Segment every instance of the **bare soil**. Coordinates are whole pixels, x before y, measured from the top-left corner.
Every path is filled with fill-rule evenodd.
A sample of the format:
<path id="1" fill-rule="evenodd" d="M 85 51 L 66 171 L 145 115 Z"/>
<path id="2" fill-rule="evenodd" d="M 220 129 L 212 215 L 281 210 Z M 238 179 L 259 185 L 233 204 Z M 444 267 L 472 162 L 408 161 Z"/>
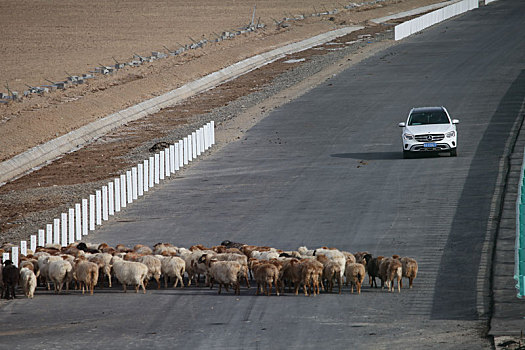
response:
<path id="1" fill-rule="evenodd" d="M 320 48 L 311 49 L 280 60 L 206 92 L 173 107 L 123 126 L 83 148 L 69 154 L 38 170 L 0 187 L 0 242 L 14 242 L 25 239 L 63 212 L 133 165 L 149 156 L 148 150 L 153 143 L 163 140 L 174 142 L 213 117 L 224 133 L 219 138 L 219 145 L 241 138 L 244 130 L 291 97 L 285 86 L 275 89 L 272 102 L 262 100 L 253 102 L 249 108 L 239 103 L 226 115 L 216 112 L 275 84 L 276 78 L 301 66 L 305 62 L 285 63 L 289 58 L 303 58 L 308 62 L 319 56 L 328 56 L 340 49 L 351 48 L 353 55 L 364 57 L 375 49 L 366 46 L 367 38 L 390 41 L 392 26 L 371 25 L 368 20 L 436 2 L 428 0 L 387 1 L 383 3 L 342 12 L 330 19 L 316 18 L 293 22 L 291 27 L 279 29 L 274 26 L 230 40 L 208 46 L 177 57 L 173 57 L 136 68 L 128 68 L 111 76 L 97 78 L 71 89 L 28 98 L 21 102 L 0 107 L 0 159 L 7 159 L 29 148 L 118 110 L 173 89 L 187 82 L 255 54 L 332 29 L 338 25 L 359 24 L 367 25 L 364 30 L 350 34 Z M 295 92 L 304 91 L 328 78 L 327 72 L 319 73 Z M 359 60 L 348 57 L 337 64 L 341 69 Z M 128 47 L 117 44 L 115 50 L 122 53 Z M 149 50 L 155 50 L 156 41 L 150 38 Z M 81 68 L 81 55 L 72 57 Z M 2 43 L 1 55 L 5 53 L 4 47 L 15 43 Z M 143 39 L 142 45 L 146 45 L 149 40 Z M 108 51 L 101 50 L 101 58 Z M 6 75 L 22 73 L 5 72 Z M 0 3 L 0 14 L 4 5 Z M 138 44 L 140 50 L 147 50 Z M 116 36 L 116 42 L 122 39 Z"/>

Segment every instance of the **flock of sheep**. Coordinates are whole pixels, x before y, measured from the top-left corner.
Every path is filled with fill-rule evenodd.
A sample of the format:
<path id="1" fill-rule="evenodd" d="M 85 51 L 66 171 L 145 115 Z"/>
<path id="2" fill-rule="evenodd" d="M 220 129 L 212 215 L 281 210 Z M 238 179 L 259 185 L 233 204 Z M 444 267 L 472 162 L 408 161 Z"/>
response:
<path id="1" fill-rule="evenodd" d="M 16 286 L 20 285 L 28 298 L 33 298 L 38 281 L 49 290 L 52 282 L 55 293 L 61 293 L 64 283 L 68 291 L 72 284 L 84 294 L 86 290 L 92 295 L 97 284 L 112 287 L 113 277 L 121 284 L 125 293 L 128 285 L 132 285 L 137 293 L 140 287 L 145 294 L 148 282 L 155 280 L 157 289 L 161 287 L 161 277 L 165 278 L 163 287 L 167 288 L 169 279 L 175 289 L 179 283 L 181 288 L 188 287 L 193 283 L 198 287 L 203 278 L 206 286 L 212 288 L 215 283 L 219 285 L 218 294 L 224 289 L 232 288 L 235 294 L 240 294 L 240 284 L 244 282 L 249 289 L 251 280 L 257 283 L 257 294 L 271 295 L 273 290 L 278 295 L 285 293 L 286 286 L 297 295 L 301 287 L 306 296 L 319 294 L 321 290 L 332 293 L 336 284 L 340 295 L 344 283 L 360 294 L 363 281 L 368 272 L 370 287 L 377 287 L 376 277 L 381 281 L 381 287 L 393 292 L 395 282 L 400 293 L 403 277 L 408 278 L 410 289 L 417 275 L 418 267 L 416 260 L 396 255 L 390 257 L 374 256 L 367 252 L 350 253 L 333 248 L 324 247 L 313 250 L 301 247 L 294 251 L 283 251 L 275 248 L 224 241 L 220 245 L 209 248 L 198 244 L 187 249 L 174 246 L 168 243 L 157 243 L 152 248 L 140 244 L 131 249 L 120 244 L 112 248 L 107 244 L 94 245 L 81 242 L 64 247 L 55 246 L 37 247 L 35 251 L 21 257 L 17 267 L 8 259 L 4 264 L 0 280 L 1 296 L 7 299 L 14 298 Z"/>

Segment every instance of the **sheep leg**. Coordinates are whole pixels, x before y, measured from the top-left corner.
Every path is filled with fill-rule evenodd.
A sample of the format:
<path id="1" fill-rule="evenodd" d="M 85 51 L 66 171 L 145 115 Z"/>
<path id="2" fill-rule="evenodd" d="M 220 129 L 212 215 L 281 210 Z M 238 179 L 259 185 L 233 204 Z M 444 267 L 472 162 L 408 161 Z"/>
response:
<path id="1" fill-rule="evenodd" d="M 342 286 L 342 279 L 340 276 L 338 279 L 338 294 L 341 294 L 342 288 L 341 290 Z"/>
<path id="2" fill-rule="evenodd" d="M 123 285 L 123 289 L 126 294 L 127 292 L 127 285 L 125 284 L 121 284 Z"/>
<path id="3" fill-rule="evenodd" d="M 402 277 L 400 281 L 401 285 L 401 288 L 403 288 L 403 284 Z"/>
<path id="4" fill-rule="evenodd" d="M 413 284 L 413 280 L 414 278 L 413 277 L 409 277 L 409 288 L 412 288 Z"/>
<path id="5" fill-rule="evenodd" d="M 157 283 L 157 289 L 160 289 L 161 286 L 160 281 L 160 276 L 156 276 L 158 277 L 155 277 L 155 279 Z"/>
<path id="6" fill-rule="evenodd" d="M 236 288 L 236 294 L 239 295 L 240 295 L 240 284 L 238 281 L 235 286 Z"/>
<path id="7" fill-rule="evenodd" d="M 219 287 L 218 294 L 221 294 L 222 287 L 222 283 L 219 283 Z"/>
<path id="8" fill-rule="evenodd" d="M 143 281 L 141 281 L 141 286 L 143 290 L 143 294 L 146 294 L 146 289 Z M 137 290 L 138 292 L 138 287 Z"/>

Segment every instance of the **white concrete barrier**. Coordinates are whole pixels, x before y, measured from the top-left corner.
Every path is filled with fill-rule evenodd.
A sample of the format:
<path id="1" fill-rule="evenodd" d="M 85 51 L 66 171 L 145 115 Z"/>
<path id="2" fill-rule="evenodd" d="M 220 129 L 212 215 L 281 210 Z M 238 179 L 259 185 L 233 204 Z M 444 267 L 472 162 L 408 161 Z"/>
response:
<path id="1" fill-rule="evenodd" d="M 149 183 L 148 181 L 149 188 L 152 188 L 154 185 L 154 176 L 155 162 L 154 157 L 149 157 Z"/>
<path id="2" fill-rule="evenodd" d="M 125 208 L 127 204 L 126 187 L 126 175 L 122 174 L 121 176 L 120 174 L 120 190 L 121 208 Z"/>
<path id="3" fill-rule="evenodd" d="M 165 153 L 164 151 L 160 151 L 159 156 L 159 169 L 158 171 L 160 180 L 164 180 L 165 178 Z"/>
<path id="4" fill-rule="evenodd" d="M 431 26 L 438 23 L 473 9 L 478 8 L 478 0 L 464 0 L 439 9 L 395 26 L 394 32 L 395 40 L 400 40 L 411 35 Z"/>
<path id="5" fill-rule="evenodd" d="M 39 229 L 38 232 L 38 241 L 37 246 L 45 247 L 45 230 L 43 229 Z M 32 247 L 31 250 L 35 251 Z"/>
<path id="6" fill-rule="evenodd" d="M 137 167 L 133 167 L 131 170 L 132 184 L 132 199 L 134 200 L 138 199 L 138 169 Z"/>
<path id="7" fill-rule="evenodd" d="M 115 214 L 115 198 L 114 183 L 112 182 L 108 182 L 108 214 L 112 216 Z"/>
<path id="8" fill-rule="evenodd" d="M 101 190 L 96 190 L 95 193 L 95 201 L 96 199 L 95 208 L 95 223 L 97 226 L 102 224 L 102 199 Z"/>
<path id="9" fill-rule="evenodd" d="M 82 208 L 80 203 L 76 203 L 75 206 L 75 240 L 81 240 L 82 238 Z"/>
<path id="10" fill-rule="evenodd" d="M 71 244 L 75 242 L 75 209 L 73 208 L 69 208 L 68 211 L 68 239 L 67 244 Z"/>
<path id="11" fill-rule="evenodd" d="M 114 185 L 115 193 L 114 191 L 115 197 L 115 212 L 120 212 L 121 208 L 121 193 L 120 182 L 120 178 L 115 178 L 114 181 Z"/>
<path id="12" fill-rule="evenodd" d="M 89 230 L 88 221 L 89 218 L 88 213 L 89 208 L 87 199 L 82 199 L 82 236 L 87 235 Z"/>
<path id="13" fill-rule="evenodd" d="M 27 256 L 27 241 L 20 241 L 20 254 L 24 256 Z"/>
<path id="14" fill-rule="evenodd" d="M 184 165 L 188 165 L 189 164 L 189 160 L 188 143 L 188 139 L 189 138 L 185 137 L 183 139 L 184 146 L 183 144 L 184 152 Z"/>
<path id="15" fill-rule="evenodd" d="M 180 170 L 180 163 L 179 156 L 180 158 L 179 144 L 177 141 L 174 145 L 174 172 Z"/>
<path id="16" fill-rule="evenodd" d="M 210 123 L 210 129 L 211 141 L 211 145 L 214 145 L 215 143 L 215 125 L 213 119 Z"/>
<path id="17" fill-rule="evenodd" d="M 8 253 L 3 253 L 2 256 L 2 263 L 3 263 L 8 260 L 10 260 L 10 254 Z"/>
<path id="18" fill-rule="evenodd" d="M 11 249 L 11 259 L 14 265 L 17 267 L 19 266 L 18 261 L 19 263 L 19 257 L 18 246 L 13 246 Z"/>
<path id="19" fill-rule="evenodd" d="M 46 227 L 46 238 L 45 242 L 43 246 L 44 246 L 47 244 L 52 244 L 53 242 L 53 225 L 51 224 L 47 224 Z"/>
<path id="20" fill-rule="evenodd" d="M 170 166 L 170 150 L 168 146 L 164 151 L 165 161 L 164 160 L 165 168 L 165 177 L 169 177 L 171 175 Z"/>
<path id="21" fill-rule="evenodd" d="M 133 202 L 133 191 L 132 186 L 133 188 L 132 179 L 132 174 L 131 170 L 127 171 L 126 172 L 126 185 L 127 199 L 127 203 L 129 204 Z"/>
<path id="22" fill-rule="evenodd" d="M 191 151 L 192 149 L 192 158 L 195 159 L 197 158 L 197 141 L 196 132 L 192 132 L 191 136 L 192 144 Z"/>
<path id="23" fill-rule="evenodd" d="M 66 213 L 62 213 L 61 216 L 61 231 L 60 240 L 59 244 L 63 247 L 67 246 L 68 239 L 67 232 L 68 234 L 67 225 L 67 218 L 68 214 Z"/>
<path id="24" fill-rule="evenodd" d="M 170 145 L 169 147 L 170 165 L 170 173 L 175 173 L 175 147 L 174 145 Z"/>
<path id="25" fill-rule="evenodd" d="M 149 160 L 144 160 L 143 165 L 144 172 L 143 175 L 144 179 L 143 188 L 143 192 L 147 192 L 149 189 Z"/>
<path id="26" fill-rule="evenodd" d="M 182 168 L 183 168 L 184 164 L 183 147 L 184 149 L 183 140 L 179 140 L 178 142 L 179 154 L 179 169 Z"/>
<path id="27" fill-rule="evenodd" d="M 53 244 L 60 244 L 60 220 L 59 218 L 55 218 L 53 224 L 54 225 L 53 230 Z"/>
<path id="28" fill-rule="evenodd" d="M 192 136 L 190 133 L 187 137 L 188 143 L 188 162 L 191 162 L 193 160 L 192 147 Z"/>
<path id="29" fill-rule="evenodd" d="M 90 195 L 89 200 L 90 201 L 89 206 L 89 230 L 91 231 L 95 230 L 96 218 L 95 211 L 96 213 L 95 202 L 95 195 Z"/>
<path id="30" fill-rule="evenodd" d="M 103 186 L 102 189 L 102 220 L 106 221 L 109 217 L 108 216 L 109 212 L 108 203 L 108 188 L 107 186 Z"/>
<path id="31" fill-rule="evenodd" d="M 159 154 L 155 154 L 154 157 L 154 184 L 159 184 L 160 182 L 160 156 Z"/>

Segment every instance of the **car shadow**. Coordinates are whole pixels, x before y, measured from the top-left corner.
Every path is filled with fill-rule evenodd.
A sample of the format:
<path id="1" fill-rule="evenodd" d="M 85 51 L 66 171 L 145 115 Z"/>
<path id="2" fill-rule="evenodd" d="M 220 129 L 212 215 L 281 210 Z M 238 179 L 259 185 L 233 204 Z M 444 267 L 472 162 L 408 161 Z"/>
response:
<path id="1" fill-rule="evenodd" d="M 331 157 L 340 158 L 354 159 L 365 160 L 394 160 L 403 159 L 403 155 L 402 152 L 359 152 L 357 153 L 345 153 L 331 154 Z M 444 153 L 422 152 L 411 155 L 411 159 L 426 158 L 433 158 L 443 156 L 448 156 L 448 154 Z"/>

